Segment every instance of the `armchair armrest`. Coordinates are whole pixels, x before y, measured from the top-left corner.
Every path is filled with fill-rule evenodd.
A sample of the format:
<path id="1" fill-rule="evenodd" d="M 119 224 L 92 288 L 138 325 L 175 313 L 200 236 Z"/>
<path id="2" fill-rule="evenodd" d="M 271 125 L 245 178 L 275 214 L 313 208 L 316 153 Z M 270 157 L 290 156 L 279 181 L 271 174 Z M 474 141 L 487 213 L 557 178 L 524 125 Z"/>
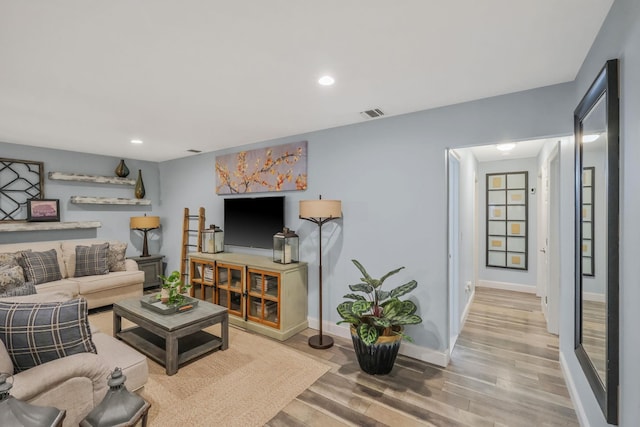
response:
<path id="1" fill-rule="evenodd" d="M 126 259 L 125 262 L 125 267 L 126 271 L 137 271 L 139 270 L 137 262 L 131 259 Z"/>
<path id="2" fill-rule="evenodd" d="M 93 398 L 94 404 L 98 404 L 104 396 L 107 389 L 107 378 L 110 373 L 106 363 L 99 355 L 92 353 L 81 353 L 51 361 L 14 375 L 14 382 L 11 393 L 15 398 L 28 401 L 34 398 L 59 384 L 73 378 L 84 377 L 90 380 L 93 385 Z"/>

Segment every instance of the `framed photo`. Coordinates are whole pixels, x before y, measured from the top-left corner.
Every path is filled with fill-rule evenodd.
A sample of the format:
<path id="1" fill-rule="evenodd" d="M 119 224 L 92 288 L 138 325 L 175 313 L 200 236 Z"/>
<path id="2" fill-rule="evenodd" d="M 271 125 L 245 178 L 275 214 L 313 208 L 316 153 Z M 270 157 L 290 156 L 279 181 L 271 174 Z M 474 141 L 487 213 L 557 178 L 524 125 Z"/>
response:
<path id="1" fill-rule="evenodd" d="M 59 199 L 29 199 L 27 202 L 27 221 L 36 222 L 43 222 L 48 221 L 55 222 L 60 221 L 59 206 Z"/>

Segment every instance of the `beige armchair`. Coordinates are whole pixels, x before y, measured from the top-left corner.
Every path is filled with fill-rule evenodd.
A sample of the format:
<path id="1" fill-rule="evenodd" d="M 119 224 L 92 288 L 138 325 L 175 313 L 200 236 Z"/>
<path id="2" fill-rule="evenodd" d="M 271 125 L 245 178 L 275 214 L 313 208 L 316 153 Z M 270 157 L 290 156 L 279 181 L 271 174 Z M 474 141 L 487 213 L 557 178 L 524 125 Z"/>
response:
<path id="1" fill-rule="evenodd" d="M 92 330 L 92 339 L 99 354 L 87 353 L 76 354 L 45 363 L 15 374 L 11 395 L 18 399 L 37 405 L 54 407 L 67 410 L 63 426 L 78 426 L 79 422 L 102 400 L 108 389 L 107 378 L 115 367 L 121 367 L 127 378 L 126 387 L 131 391 L 139 389 L 146 383 L 148 376 L 148 369 L 146 357 L 118 340 L 99 331 Z M 68 294 L 36 294 L 23 297 L 6 298 L 2 301 L 21 302 L 51 302 L 68 300 Z M 13 372 L 13 363 L 3 343 L 0 339 L 0 372 Z"/>

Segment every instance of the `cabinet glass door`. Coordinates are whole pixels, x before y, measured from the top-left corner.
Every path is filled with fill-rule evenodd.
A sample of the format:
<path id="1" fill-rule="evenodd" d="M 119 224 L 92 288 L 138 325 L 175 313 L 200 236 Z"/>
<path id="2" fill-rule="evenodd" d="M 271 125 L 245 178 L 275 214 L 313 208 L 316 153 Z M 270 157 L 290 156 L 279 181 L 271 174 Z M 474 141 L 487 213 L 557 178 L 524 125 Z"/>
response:
<path id="1" fill-rule="evenodd" d="M 243 267 L 223 264 L 216 264 L 216 291 L 217 297 L 216 302 L 217 304 L 228 308 L 230 314 L 242 316 L 242 284 L 244 280 L 244 271 Z"/>
<path id="2" fill-rule="evenodd" d="M 247 303 L 247 311 L 249 319 L 278 329 L 280 325 L 280 276 L 276 274 L 265 272 L 260 270 L 248 269 L 248 290 L 249 297 Z"/>

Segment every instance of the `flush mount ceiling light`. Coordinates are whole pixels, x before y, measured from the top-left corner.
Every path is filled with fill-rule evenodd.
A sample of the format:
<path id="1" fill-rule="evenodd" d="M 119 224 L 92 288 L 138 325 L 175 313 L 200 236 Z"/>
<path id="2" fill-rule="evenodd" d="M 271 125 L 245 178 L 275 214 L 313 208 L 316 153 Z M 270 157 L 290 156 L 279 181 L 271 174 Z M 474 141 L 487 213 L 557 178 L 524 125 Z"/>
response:
<path id="1" fill-rule="evenodd" d="M 589 143 L 594 141 L 598 139 L 600 135 L 598 134 L 586 134 L 588 135 L 583 135 L 582 140 L 583 143 Z"/>
<path id="2" fill-rule="evenodd" d="M 514 149 L 516 145 L 515 143 L 505 143 L 501 144 L 499 144 L 495 147 L 500 151 L 509 151 Z"/>
<path id="3" fill-rule="evenodd" d="M 130 142 L 133 144 L 142 144 L 143 142 L 142 140 L 138 139 L 132 139 Z"/>
<path id="4" fill-rule="evenodd" d="M 335 83 L 335 79 L 333 77 L 326 75 L 325 75 L 318 80 L 318 83 L 323 86 L 330 86 L 334 84 Z"/>

